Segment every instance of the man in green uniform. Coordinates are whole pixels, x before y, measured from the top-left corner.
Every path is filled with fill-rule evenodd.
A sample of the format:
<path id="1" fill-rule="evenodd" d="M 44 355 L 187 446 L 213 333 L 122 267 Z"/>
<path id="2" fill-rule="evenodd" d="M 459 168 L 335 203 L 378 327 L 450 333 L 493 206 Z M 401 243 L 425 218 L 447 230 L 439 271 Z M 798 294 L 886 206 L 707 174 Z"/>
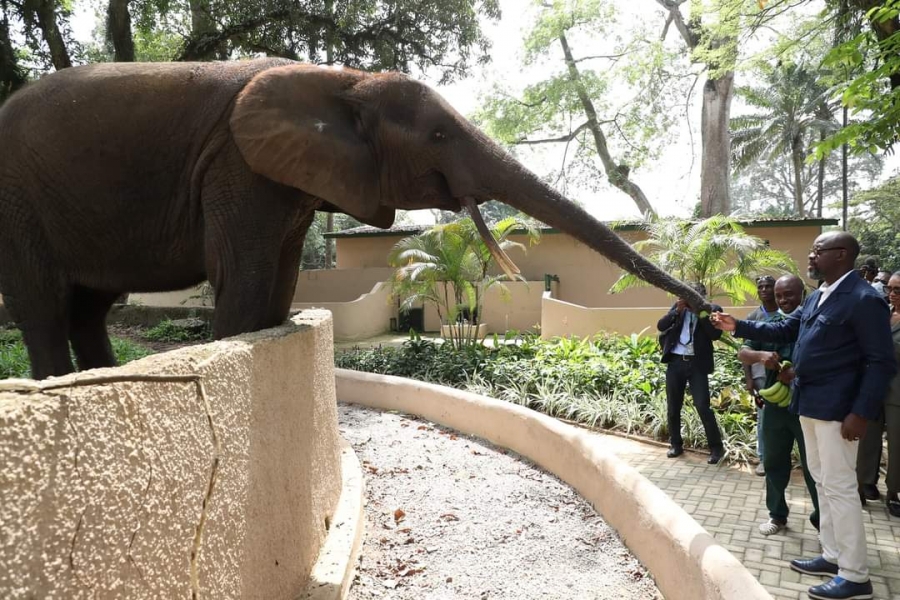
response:
<path id="1" fill-rule="evenodd" d="M 804 440 L 798 415 L 790 413 L 786 404 L 782 406 L 767 400 L 763 408 L 764 416 L 759 425 L 765 450 L 764 461 L 766 487 L 766 503 L 769 513 L 769 520 L 759 525 L 759 530 L 764 535 L 773 535 L 786 527 L 789 509 L 785 497 L 785 492 L 791 476 L 792 464 L 791 456 L 795 440 L 798 444 L 804 476 L 814 508 L 809 520 L 818 529 L 818 498 L 814 482 L 807 468 Z M 791 360 L 793 344 L 778 344 L 746 340 L 737 357 L 744 364 L 764 363 L 766 367 L 766 388 L 780 382 L 790 387 L 794 375 L 792 367 L 783 365 Z M 803 284 L 799 277 L 787 274 L 776 281 L 774 290 L 776 302 L 779 308 L 778 314 L 781 319 L 795 311 L 803 300 Z"/>

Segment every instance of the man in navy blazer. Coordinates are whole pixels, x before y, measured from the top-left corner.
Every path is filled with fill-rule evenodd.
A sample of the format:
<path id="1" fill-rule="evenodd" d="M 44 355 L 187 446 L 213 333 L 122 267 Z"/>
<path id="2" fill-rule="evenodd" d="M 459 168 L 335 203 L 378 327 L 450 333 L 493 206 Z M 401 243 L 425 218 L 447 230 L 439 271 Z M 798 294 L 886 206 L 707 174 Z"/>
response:
<path id="1" fill-rule="evenodd" d="M 711 408 L 708 376 L 714 370 L 713 341 L 720 338 L 722 333 L 711 324 L 708 317 L 701 318 L 692 311 L 684 299 L 679 299 L 658 322 L 658 331 L 665 332 L 661 337 L 662 355 L 661 362 L 667 363 L 666 378 L 667 418 L 671 444 L 666 456 L 674 459 L 683 453 L 683 441 L 681 431 L 681 414 L 686 386 L 690 385 L 694 405 L 701 419 L 710 449 L 709 464 L 716 464 L 721 460 L 723 449 L 721 434 L 714 414 Z M 706 295 L 705 285 L 696 283 L 691 286 L 702 296 Z M 714 311 L 721 311 L 721 307 L 714 304 L 710 307 Z"/>
<path id="2" fill-rule="evenodd" d="M 714 326 L 745 338 L 771 342 L 794 342 L 793 366 L 795 373 L 790 410 L 799 414 L 807 452 L 808 466 L 814 480 L 820 500 L 820 538 L 823 554 L 815 558 L 791 560 L 791 568 L 803 573 L 833 577 L 829 582 L 808 589 L 810 598 L 825 600 L 873 598 L 866 560 L 866 541 L 857 489 L 856 462 L 859 440 L 865 434 L 868 421 L 877 418 L 890 382 L 897 369 L 892 347 L 889 309 L 883 297 L 854 271 L 854 263 L 859 253 L 859 243 L 847 232 L 827 232 L 817 238 L 809 254 L 809 277 L 825 283 L 807 298 L 801 308 L 784 321 L 776 323 L 741 321 L 722 313 L 712 315 Z"/>

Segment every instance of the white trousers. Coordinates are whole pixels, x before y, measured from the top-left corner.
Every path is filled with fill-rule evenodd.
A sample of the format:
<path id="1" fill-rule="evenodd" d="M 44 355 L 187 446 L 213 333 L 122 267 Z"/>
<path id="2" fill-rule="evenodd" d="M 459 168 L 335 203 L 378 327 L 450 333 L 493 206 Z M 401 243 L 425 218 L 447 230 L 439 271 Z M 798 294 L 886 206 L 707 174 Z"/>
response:
<path id="1" fill-rule="evenodd" d="M 841 421 L 825 421 L 800 416 L 800 421 L 805 440 L 807 464 L 818 491 L 820 510 L 820 539 L 825 560 L 839 565 L 839 576 L 850 581 L 860 583 L 868 581 L 869 577 L 866 561 L 867 547 L 858 488 L 856 469 L 857 452 L 859 443 L 845 440 L 840 436 Z"/>

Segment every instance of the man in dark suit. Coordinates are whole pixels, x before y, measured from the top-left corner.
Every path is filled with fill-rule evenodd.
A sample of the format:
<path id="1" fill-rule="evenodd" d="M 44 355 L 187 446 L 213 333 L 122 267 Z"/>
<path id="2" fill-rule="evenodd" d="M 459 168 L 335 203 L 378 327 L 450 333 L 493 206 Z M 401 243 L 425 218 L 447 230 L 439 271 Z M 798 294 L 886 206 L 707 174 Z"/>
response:
<path id="1" fill-rule="evenodd" d="M 810 598 L 824 600 L 871 599 L 872 591 L 866 560 L 866 539 L 857 491 L 856 460 L 860 438 L 865 435 L 868 420 L 877 419 L 890 382 L 897 369 L 893 351 L 888 307 L 882 296 L 863 279 L 854 274 L 854 263 L 859 253 L 859 243 L 847 232 L 829 232 L 818 236 L 809 254 L 809 277 L 825 283 L 808 297 L 800 309 L 778 324 L 740 321 L 727 314 L 713 314 L 714 326 L 745 338 L 771 342 L 794 343 L 793 364 L 795 374 L 790 410 L 799 414 L 806 448 L 809 471 L 815 481 L 820 503 L 820 537 L 823 553 L 816 558 L 791 560 L 791 568 L 802 573 L 832 577 L 828 582 L 809 588 Z"/>
<path id="2" fill-rule="evenodd" d="M 666 378 L 667 416 L 670 439 L 670 447 L 666 455 L 671 459 L 683 455 L 683 441 L 681 431 L 681 414 L 686 386 L 690 385 L 692 399 L 702 421 L 710 450 L 708 464 L 718 464 L 723 454 L 722 438 L 715 416 L 711 408 L 708 375 L 713 372 L 713 340 L 721 338 L 721 332 L 712 326 L 708 317 L 700 317 L 692 311 L 685 300 L 680 298 L 658 322 L 658 330 L 665 333 L 661 336 L 662 354 L 661 362 L 667 363 Z M 692 286 L 702 297 L 706 295 L 705 285 L 697 283 Z M 722 311 L 720 306 L 712 304 L 712 311 Z"/>

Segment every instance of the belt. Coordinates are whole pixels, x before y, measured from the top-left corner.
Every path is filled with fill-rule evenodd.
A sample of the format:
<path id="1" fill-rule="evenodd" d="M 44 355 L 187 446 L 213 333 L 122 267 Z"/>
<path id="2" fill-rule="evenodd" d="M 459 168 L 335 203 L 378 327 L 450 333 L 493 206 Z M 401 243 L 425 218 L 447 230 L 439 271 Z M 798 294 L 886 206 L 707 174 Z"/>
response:
<path id="1" fill-rule="evenodd" d="M 682 360 L 687 361 L 694 359 L 694 355 L 674 354 L 672 355 Z"/>

